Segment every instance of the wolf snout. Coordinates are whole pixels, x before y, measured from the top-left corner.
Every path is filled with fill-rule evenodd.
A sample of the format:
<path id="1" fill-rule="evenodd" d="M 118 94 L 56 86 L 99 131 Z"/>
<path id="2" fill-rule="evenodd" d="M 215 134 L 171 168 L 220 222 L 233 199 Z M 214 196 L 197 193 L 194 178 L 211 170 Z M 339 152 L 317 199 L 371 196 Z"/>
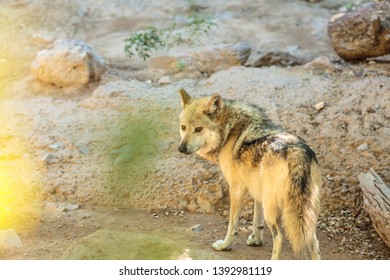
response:
<path id="1" fill-rule="evenodd" d="M 192 153 L 188 151 L 187 146 L 188 145 L 182 144 L 181 143 L 178 149 L 179 152 L 187 155 L 191 154 Z"/>

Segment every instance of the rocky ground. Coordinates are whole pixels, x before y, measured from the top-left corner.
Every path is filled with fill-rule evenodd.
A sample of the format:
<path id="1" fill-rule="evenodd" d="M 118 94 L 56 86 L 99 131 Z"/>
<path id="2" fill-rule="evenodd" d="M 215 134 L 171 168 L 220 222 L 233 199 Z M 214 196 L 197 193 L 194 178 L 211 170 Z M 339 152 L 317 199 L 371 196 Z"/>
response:
<path id="1" fill-rule="evenodd" d="M 306 139 L 316 152 L 323 172 L 324 181 L 322 207 L 318 228 L 322 257 L 326 259 L 390 259 L 390 250 L 379 238 L 362 206 L 362 195 L 356 175 L 373 168 L 388 185 L 390 178 L 389 163 L 390 76 L 389 57 L 384 57 L 363 62 L 343 62 L 336 56 L 328 42 L 325 25 L 331 16 L 349 7 L 349 1 L 321 1 L 314 3 L 303 1 L 163 1 L 32 1 L 2 1 L 0 29 L 5 38 L 0 44 L 0 116 L 2 123 L 0 134 L 0 195 L 0 230 L 13 228 L 24 245 L 20 248 L 5 248 L 0 253 L 1 259 L 36 259 L 83 258 L 96 259 L 179 258 L 266 259 L 270 257 L 272 244 L 268 229 L 264 246 L 250 249 L 244 243 L 251 229 L 252 203 L 249 197 L 240 221 L 241 225 L 237 243 L 230 252 L 213 252 L 210 246 L 215 240 L 224 238 L 228 211 L 228 190 L 219 169 L 195 156 L 183 156 L 176 151 L 179 141 L 177 121 L 180 107 L 177 91 L 182 87 L 195 96 L 218 93 L 227 98 L 244 100 L 261 106 L 275 122 Z M 252 48 L 247 64 L 207 74 L 185 67 L 177 72 L 138 58 L 127 58 L 123 52 L 124 39 L 133 31 L 147 25 L 167 26 L 174 21 L 180 22 L 193 12 L 213 15 L 217 25 L 196 44 L 200 46 L 230 43 L 244 43 Z M 31 74 L 30 66 L 37 52 L 58 39 L 77 39 L 88 43 L 106 60 L 107 69 L 100 80 L 81 87 L 60 87 L 41 83 Z M 305 63 L 322 56 L 319 63 L 292 66 L 285 62 L 275 66 L 249 67 L 269 51 L 287 53 Z M 190 54 L 194 46 L 180 45 L 172 49 L 153 53 L 151 58 Z M 285 260 L 294 258 L 286 242 Z M 151 248 L 148 255 L 133 244 Z M 158 81 L 163 77 L 170 77 L 162 84 Z M 120 249 L 116 244 L 127 244 Z"/>

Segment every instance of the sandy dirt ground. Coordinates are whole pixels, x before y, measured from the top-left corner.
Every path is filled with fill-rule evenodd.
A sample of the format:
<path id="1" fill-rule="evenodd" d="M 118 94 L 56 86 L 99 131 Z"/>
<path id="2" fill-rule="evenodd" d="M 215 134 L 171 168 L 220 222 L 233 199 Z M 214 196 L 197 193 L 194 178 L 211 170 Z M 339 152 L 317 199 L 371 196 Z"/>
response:
<path id="1" fill-rule="evenodd" d="M 131 251 L 134 239 L 147 236 L 163 238 L 168 244 L 181 243 L 176 251 L 184 254 L 164 255 L 160 258 L 231 259 L 270 259 L 272 245 L 270 231 L 266 229 L 264 245 L 260 247 L 249 247 L 244 244 L 251 230 L 252 202 L 248 199 L 240 221 L 240 230 L 232 251 L 215 253 L 210 246 L 213 242 L 224 237 L 227 229 L 228 203 L 228 189 L 218 168 L 194 156 L 186 157 L 176 152 L 179 141 L 177 119 L 180 107 L 177 91 L 183 87 L 196 96 L 219 93 L 224 97 L 248 101 L 263 107 L 272 120 L 304 138 L 315 150 L 323 171 L 324 185 L 318 235 L 323 259 L 390 259 L 390 250 L 377 235 L 367 213 L 362 209 L 363 200 L 357 176 L 372 167 L 386 183 L 390 184 L 390 66 L 388 57 L 347 63 L 339 59 L 330 46 L 326 31 L 328 19 L 343 10 L 350 1 L 326 0 L 311 3 L 304 1 L 221 1 L 127 1 L 89 0 L 83 1 L 7 0 L 0 3 L 0 31 L 4 39 L 0 43 L 0 185 L 0 230 L 14 229 L 24 245 L 20 248 L 0 248 L 0 259 L 112 259 L 151 258 L 156 255 L 114 253 L 102 245 L 106 243 L 115 248 L 127 243 Z M 284 51 L 310 61 L 320 56 L 327 56 L 332 62 L 331 68 L 307 69 L 301 66 L 287 67 L 236 67 L 205 77 L 181 72 L 170 76 L 171 84 L 159 85 L 157 81 L 166 74 L 151 69 L 148 63 L 139 58 L 127 58 L 123 50 L 124 40 L 132 32 L 147 25 L 166 26 L 175 21 L 179 22 L 192 13 L 195 5 L 197 13 L 213 16 L 218 25 L 199 41 L 198 45 L 245 42 L 251 46 L 252 52 L 247 64 L 251 64 L 263 53 L 270 51 Z M 60 88 L 40 83 L 31 74 L 30 65 L 36 54 L 56 40 L 65 38 L 81 40 L 91 45 L 107 61 L 107 70 L 100 81 L 81 88 Z M 183 45 L 153 53 L 154 56 L 186 52 L 195 46 Z M 282 259 L 295 259 L 286 240 Z M 313 105 L 324 101 L 324 109 L 316 110 Z M 110 231 L 119 239 L 110 238 Z M 351 1 L 358 4 L 365 1 Z"/>

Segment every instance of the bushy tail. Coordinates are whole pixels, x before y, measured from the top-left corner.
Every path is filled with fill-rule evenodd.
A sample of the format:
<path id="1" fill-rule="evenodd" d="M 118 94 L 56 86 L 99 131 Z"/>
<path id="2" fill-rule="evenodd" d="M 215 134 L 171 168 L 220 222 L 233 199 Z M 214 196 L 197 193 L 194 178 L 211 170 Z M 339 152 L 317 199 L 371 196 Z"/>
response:
<path id="1" fill-rule="evenodd" d="M 289 155 L 288 163 L 289 167 L 289 176 L 291 183 L 283 212 L 283 221 L 286 232 L 295 254 L 298 259 L 308 259 L 313 258 L 313 251 L 318 249 L 318 244 L 315 235 L 319 211 L 319 207 L 320 188 L 322 184 L 318 165 L 313 152 L 309 153 L 307 152 L 302 154 L 302 150 L 298 149 L 301 151 L 296 150 L 292 150 Z"/>

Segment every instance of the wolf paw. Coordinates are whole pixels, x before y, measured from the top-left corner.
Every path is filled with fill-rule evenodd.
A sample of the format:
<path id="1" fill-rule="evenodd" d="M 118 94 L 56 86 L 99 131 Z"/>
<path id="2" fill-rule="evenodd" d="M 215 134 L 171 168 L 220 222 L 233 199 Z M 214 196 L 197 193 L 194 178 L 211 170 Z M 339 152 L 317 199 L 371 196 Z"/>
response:
<path id="1" fill-rule="evenodd" d="M 224 251 L 231 250 L 230 244 L 229 246 L 227 246 L 224 244 L 224 240 L 219 240 L 217 241 L 216 242 L 212 244 L 213 249 L 217 250 L 218 251 Z"/>
<path id="2" fill-rule="evenodd" d="M 258 239 L 252 234 L 251 236 L 250 234 L 247 240 L 247 245 L 250 246 L 261 246 L 263 242 L 262 240 Z"/>

